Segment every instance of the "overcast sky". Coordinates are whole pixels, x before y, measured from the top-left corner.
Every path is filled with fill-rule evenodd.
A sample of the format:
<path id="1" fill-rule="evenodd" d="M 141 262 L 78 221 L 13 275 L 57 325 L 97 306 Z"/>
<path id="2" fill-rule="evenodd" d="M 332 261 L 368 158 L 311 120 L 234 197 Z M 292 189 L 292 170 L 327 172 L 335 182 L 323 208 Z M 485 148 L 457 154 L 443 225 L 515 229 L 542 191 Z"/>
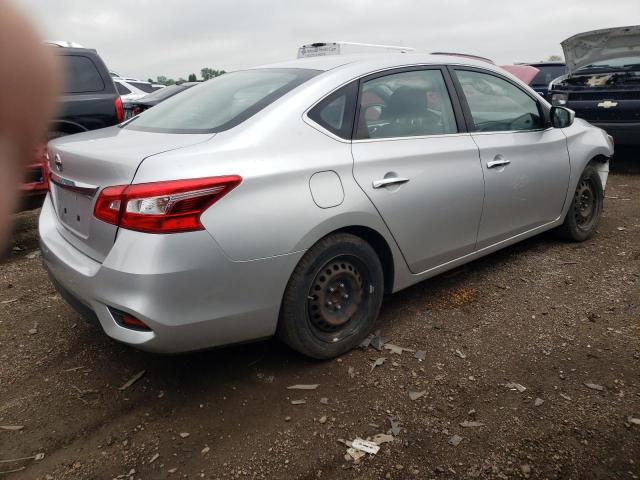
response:
<path id="1" fill-rule="evenodd" d="M 539 61 L 553 54 L 561 54 L 560 41 L 576 33 L 606 27 L 640 24 L 640 0 L 387 0 L 137 0 L 15 0 L 36 22 L 44 38 L 74 41 L 97 50 L 109 67 L 123 75 L 145 78 L 163 75 L 176 78 L 200 71 L 204 66 L 228 70 L 295 58 L 298 46 L 309 42 L 337 40 L 410 46 L 422 51 L 457 51 L 489 57 L 502 64 L 518 61 Z"/>

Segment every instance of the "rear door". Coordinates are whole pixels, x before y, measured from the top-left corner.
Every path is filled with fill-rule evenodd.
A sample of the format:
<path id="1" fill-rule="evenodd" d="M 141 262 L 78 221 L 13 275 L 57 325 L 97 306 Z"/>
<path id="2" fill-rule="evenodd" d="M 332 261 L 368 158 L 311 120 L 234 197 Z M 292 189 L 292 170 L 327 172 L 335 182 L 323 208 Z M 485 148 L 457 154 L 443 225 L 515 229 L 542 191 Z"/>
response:
<path id="1" fill-rule="evenodd" d="M 543 108 L 538 98 L 514 82 L 496 73 L 477 68 L 454 68 L 458 88 L 472 136 L 479 148 L 485 183 L 484 209 L 478 235 L 478 250 L 556 220 L 560 216 L 567 193 L 570 169 L 566 138 L 560 129 L 549 128 Z"/>
<path id="2" fill-rule="evenodd" d="M 437 67 L 412 67 L 375 74 L 361 80 L 355 137 L 352 146 L 355 179 L 374 204 L 397 242 L 411 271 L 416 273 L 428 270 L 474 251 L 478 226 L 481 215 L 484 190 L 482 174 L 477 147 L 469 134 L 464 131 L 457 99 L 451 95 L 453 88 L 446 69 Z"/>

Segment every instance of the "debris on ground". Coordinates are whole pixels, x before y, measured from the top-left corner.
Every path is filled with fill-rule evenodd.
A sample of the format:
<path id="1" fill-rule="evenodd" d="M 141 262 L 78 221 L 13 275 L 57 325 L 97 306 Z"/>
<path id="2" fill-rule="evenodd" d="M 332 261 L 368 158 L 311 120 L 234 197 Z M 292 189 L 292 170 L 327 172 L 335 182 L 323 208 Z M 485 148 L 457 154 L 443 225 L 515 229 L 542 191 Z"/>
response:
<path id="1" fill-rule="evenodd" d="M 456 434 L 455 434 L 448 438 L 448 443 L 453 446 L 458 446 L 461 442 L 463 439 L 464 438 Z"/>
<path id="2" fill-rule="evenodd" d="M 542 405 L 544 402 L 543 398 L 539 398 L 539 397 L 534 400 L 534 406 L 538 407 Z"/>
<path id="3" fill-rule="evenodd" d="M 380 336 L 381 335 L 375 335 L 371 338 L 370 345 L 378 351 L 382 351 L 385 344 L 389 342 L 389 340 Z"/>
<path id="4" fill-rule="evenodd" d="M 455 353 L 458 357 L 462 359 L 466 359 L 467 355 L 460 350 L 456 348 Z"/>
<path id="5" fill-rule="evenodd" d="M 571 401 L 572 399 L 571 397 L 565 394 L 561 393 L 559 395 L 563 398 L 568 401 Z"/>
<path id="6" fill-rule="evenodd" d="M 355 376 L 355 371 L 354 367 L 350 366 L 348 368 L 348 376 L 349 374 L 350 378 L 354 378 Z"/>
<path id="7" fill-rule="evenodd" d="M 319 384 L 298 384 L 286 387 L 289 390 L 314 390 L 318 388 Z"/>
<path id="8" fill-rule="evenodd" d="M 598 391 L 603 391 L 604 389 L 604 387 L 600 385 L 592 383 L 584 383 L 585 386 L 590 389 Z"/>
<path id="9" fill-rule="evenodd" d="M 388 431 L 387 433 L 391 433 L 394 437 L 397 436 L 401 433 L 401 424 L 394 418 L 396 417 L 388 417 L 391 427 Z"/>
<path id="10" fill-rule="evenodd" d="M 409 391 L 409 396 L 412 401 L 414 401 L 418 399 L 426 394 L 426 390 L 422 391 Z"/>
<path id="11" fill-rule="evenodd" d="M 291 400 L 291 404 L 294 405 L 299 405 L 306 404 L 306 400 L 302 399 L 294 399 L 296 400 Z"/>
<path id="12" fill-rule="evenodd" d="M 526 387 L 518 383 L 513 382 L 509 382 L 509 383 L 504 384 L 504 387 L 508 388 L 513 391 L 518 391 L 519 393 L 523 393 L 526 389 Z"/>
<path id="13" fill-rule="evenodd" d="M 424 361 L 426 358 L 426 351 L 420 350 L 419 350 L 415 352 L 414 357 L 420 361 Z"/>
<path id="14" fill-rule="evenodd" d="M 361 439 L 362 438 L 357 438 L 352 441 L 352 448 L 368 453 L 373 454 L 373 455 L 377 454 L 380 449 L 379 445 L 373 442 Z"/>
<path id="15" fill-rule="evenodd" d="M 18 431 L 23 429 L 25 427 L 21 425 L 0 425 L 0 430 L 14 431 Z"/>
<path id="16" fill-rule="evenodd" d="M 319 401 L 322 404 L 327 405 L 329 403 L 329 399 L 326 397 L 321 397 Z"/>
<path id="17" fill-rule="evenodd" d="M 318 422 L 321 424 L 322 424 L 326 423 L 327 419 L 327 417 L 328 416 L 324 415 L 323 416 L 319 418 Z"/>
<path id="18" fill-rule="evenodd" d="M 146 371 L 147 370 L 142 370 L 129 379 L 125 384 L 120 387 L 119 388 L 120 391 L 123 391 L 127 389 L 145 375 Z"/>
<path id="19" fill-rule="evenodd" d="M 210 451 L 210 447 L 209 446 L 205 446 L 201 451 L 202 456 L 203 455 L 205 455 Z"/>
<path id="20" fill-rule="evenodd" d="M 479 421 L 464 421 L 460 423 L 461 428 L 462 427 L 467 428 L 481 427 L 486 425 L 485 424 Z"/>
<path id="21" fill-rule="evenodd" d="M 381 445 L 385 443 L 390 443 L 394 441 L 394 439 L 393 435 L 382 433 L 377 433 L 372 439 L 372 441 L 378 445 Z"/>
<path id="22" fill-rule="evenodd" d="M 629 424 L 638 425 L 640 426 L 640 418 L 635 418 L 631 416 L 627 416 L 627 421 Z"/>
<path id="23" fill-rule="evenodd" d="M 379 357 L 381 358 L 377 358 L 373 363 L 371 367 L 371 372 L 377 367 L 382 365 L 385 363 L 386 359 L 385 357 Z"/>
<path id="24" fill-rule="evenodd" d="M 39 256 L 40 256 L 41 253 L 40 250 L 36 250 L 26 255 L 27 260 L 28 259 L 33 259 Z"/>
<path id="25" fill-rule="evenodd" d="M 160 454 L 159 453 L 155 453 L 150 459 L 148 463 L 150 464 L 156 461 L 160 456 Z"/>
<path id="26" fill-rule="evenodd" d="M 415 350 L 408 348 L 389 343 L 388 343 L 384 345 L 384 348 L 388 350 L 392 353 L 400 355 L 404 352 L 414 352 Z"/>
<path id="27" fill-rule="evenodd" d="M 182 432 L 178 434 L 180 435 L 179 436 L 184 439 L 184 438 L 188 438 L 190 435 L 190 433 L 186 432 Z"/>

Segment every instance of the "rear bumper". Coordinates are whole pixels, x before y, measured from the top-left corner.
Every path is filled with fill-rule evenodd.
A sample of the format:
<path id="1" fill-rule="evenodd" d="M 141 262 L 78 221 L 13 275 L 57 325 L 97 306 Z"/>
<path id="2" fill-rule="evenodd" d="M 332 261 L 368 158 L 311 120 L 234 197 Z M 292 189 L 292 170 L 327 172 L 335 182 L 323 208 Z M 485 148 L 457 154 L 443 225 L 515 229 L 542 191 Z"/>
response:
<path id="1" fill-rule="evenodd" d="M 616 145 L 640 145 L 640 122 L 634 123 L 610 123 L 592 122 L 592 124 L 604 130 L 614 138 Z"/>
<path id="2" fill-rule="evenodd" d="M 154 235 L 121 230 L 110 252 L 102 263 L 98 263 L 75 248 L 62 237 L 51 200 L 46 197 L 38 224 L 44 264 L 62 296 L 85 316 L 95 317 L 107 335 L 119 341 L 144 350 L 163 353 L 175 353 L 255 340 L 272 336 L 275 332 L 281 299 L 290 274 L 302 254 L 298 253 L 248 262 L 234 262 L 227 258 L 212 237 L 205 231 L 166 235 Z M 148 325 L 152 331 L 140 331 L 122 327 L 114 320 L 109 307 L 130 313 Z"/>

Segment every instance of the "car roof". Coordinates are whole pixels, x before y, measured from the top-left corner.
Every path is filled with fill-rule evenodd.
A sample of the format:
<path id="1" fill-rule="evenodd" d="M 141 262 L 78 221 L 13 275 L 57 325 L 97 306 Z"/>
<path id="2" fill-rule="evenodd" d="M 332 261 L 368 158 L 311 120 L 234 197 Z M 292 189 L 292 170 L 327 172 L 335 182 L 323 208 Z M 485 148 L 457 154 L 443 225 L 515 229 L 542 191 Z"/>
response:
<path id="1" fill-rule="evenodd" d="M 542 62 L 526 63 L 526 65 L 537 67 L 542 66 L 566 66 L 566 62 L 561 62 L 559 61 L 555 62 L 549 61 L 551 62 Z"/>
<path id="2" fill-rule="evenodd" d="M 391 68 L 398 66 L 417 64 L 432 64 L 436 65 L 449 64 L 475 66 L 490 69 L 493 65 L 481 60 L 477 60 L 469 57 L 444 55 L 439 54 L 435 55 L 424 53 L 380 53 L 374 54 L 331 55 L 318 57 L 303 58 L 260 66 L 254 68 L 295 68 L 312 69 L 326 71 L 332 70 L 346 65 L 355 64 L 369 65 L 373 68 Z"/>

